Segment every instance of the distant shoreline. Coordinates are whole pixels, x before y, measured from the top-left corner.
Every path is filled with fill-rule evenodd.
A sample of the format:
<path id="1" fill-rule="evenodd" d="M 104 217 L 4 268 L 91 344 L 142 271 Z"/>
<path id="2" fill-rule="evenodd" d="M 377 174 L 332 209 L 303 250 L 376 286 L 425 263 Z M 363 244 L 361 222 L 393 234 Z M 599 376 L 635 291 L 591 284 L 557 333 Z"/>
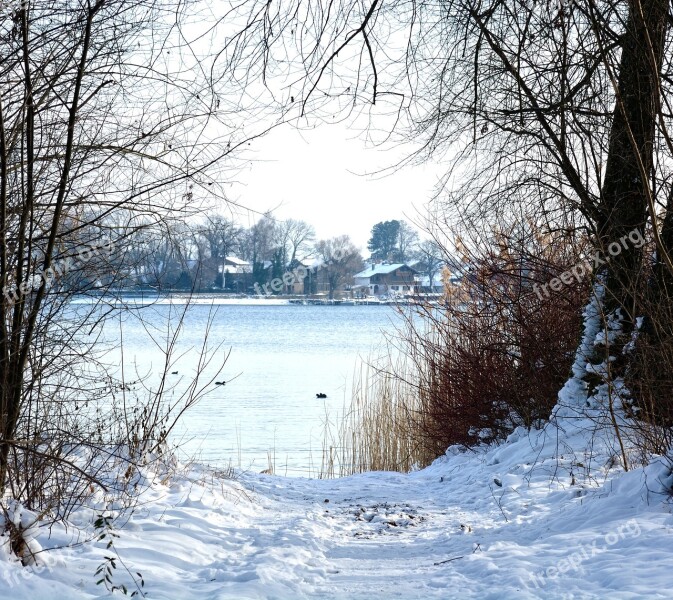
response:
<path id="1" fill-rule="evenodd" d="M 222 294 L 209 292 L 191 294 L 179 292 L 160 293 L 144 292 L 121 292 L 116 295 L 88 295 L 74 298 L 71 304 L 89 304 L 103 300 L 123 304 L 123 303 L 171 304 L 183 305 L 187 303 L 197 305 L 209 304 L 222 305 L 288 306 L 286 305 L 311 306 L 376 306 L 416 304 L 420 302 L 437 302 L 438 298 L 431 296 L 425 297 L 380 299 L 372 297 L 360 299 L 332 299 L 317 297 L 289 296 L 274 297 L 251 295 L 247 296 Z"/>

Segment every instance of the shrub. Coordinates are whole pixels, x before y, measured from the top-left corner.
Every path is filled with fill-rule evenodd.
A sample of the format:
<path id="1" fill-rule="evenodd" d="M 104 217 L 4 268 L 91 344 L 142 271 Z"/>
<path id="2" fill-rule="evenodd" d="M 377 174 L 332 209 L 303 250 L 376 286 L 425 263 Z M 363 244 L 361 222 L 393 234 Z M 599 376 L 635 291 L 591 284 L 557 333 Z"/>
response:
<path id="1" fill-rule="evenodd" d="M 486 244 L 464 257 L 459 287 L 447 284 L 444 302 L 438 309 L 424 307 L 421 315 L 427 326 L 420 330 L 410 319 L 406 340 L 416 359 L 420 378 L 419 389 L 424 417 L 421 421 L 427 438 L 438 448 L 458 444 L 469 446 L 502 438 L 518 426 L 533 427 L 547 419 L 556 401 L 557 394 L 567 378 L 580 334 L 580 313 L 585 301 L 590 278 L 563 286 L 556 291 L 542 286 L 583 260 L 578 240 L 540 234 L 539 228 L 529 226 L 506 234 L 498 231 Z M 433 335 L 425 335 L 428 322 Z"/>
<path id="2" fill-rule="evenodd" d="M 322 473 L 333 475 L 376 469 L 406 470 L 427 464 L 452 445 L 473 446 L 502 439 L 517 426 L 533 427 L 547 420 L 570 371 L 581 330 L 581 316 L 591 281 L 591 275 L 547 293 L 534 291 L 582 261 L 585 242 L 576 235 L 569 237 L 541 233 L 541 229 L 530 224 L 507 233 L 499 231 L 467 253 L 464 249 L 461 261 L 451 260 L 455 273 L 444 272 L 446 294 L 440 304 L 420 303 L 408 311 L 402 308 L 404 320 L 397 343 L 391 343 L 390 356 L 399 355 L 387 363 L 372 365 L 355 388 L 351 404 L 336 435 L 326 435 Z"/>

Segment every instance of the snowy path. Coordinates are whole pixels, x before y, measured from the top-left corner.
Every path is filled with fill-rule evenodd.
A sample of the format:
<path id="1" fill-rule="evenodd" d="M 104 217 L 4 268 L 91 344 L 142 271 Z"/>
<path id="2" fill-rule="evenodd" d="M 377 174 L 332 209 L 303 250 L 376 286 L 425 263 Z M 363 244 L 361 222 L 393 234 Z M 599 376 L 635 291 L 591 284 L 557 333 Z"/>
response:
<path id="1" fill-rule="evenodd" d="M 341 481 L 294 483 L 290 494 L 285 486 L 274 491 L 262 483 L 256 486 L 277 507 L 269 506 L 274 513 L 287 503 L 294 507 L 293 528 L 299 537 L 297 545 L 304 543 L 309 552 L 306 563 L 316 569 L 304 581 L 309 585 L 305 596 L 321 598 L 337 592 L 349 598 L 371 598 L 375 593 L 381 597 L 446 597 L 446 588 L 441 581 L 434 582 L 435 575 L 446 571 L 445 567 L 434 566 L 434 562 L 445 559 L 452 546 L 472 552 L 472 541 L 461 535 L 458 544 L 450 544 L 448 532 L 460 532 L 460 524 L 467 520 L 465 511 L 457 506 L 448 506 L 433 499 L 433 495 L 441 492 L 438 486 L 421 485 L 417 491 L 410 489 L 408 478 L 397 474 L 380 474 L 376 477 L 352 478 Z M 282 542 L 287 539 L 282 529 L 279 534 Z"/>
<path id="2" fill-rule="evenodd" d="M 581 483 L 578 472 L 583 464 L 576 455 L 559 455 L 547 446 L 527 437 L 485 452 L 445 456 L 427 469 L 413 474 L 373 473 L 336 480 L 317 481 L 244 473 L 234 481 L 217 479 L 200 466 L 150 488 L 116 544 L 128 569 L 142 572 L 148 599 L 350 598 L 355 599 L 430 598 L 528 599 L 533 598 L 673 598 L 673 524 L 667 498 L 660 493 L 662 468 L 656 465 L 624 474 L 604 469 L 605 483 Z M 35 575 L 0 556 L 0 598 L 102 598 L 111 596 L 94 582 L 94 572 L 105 553 L 104 543 L 52 551 L 50 568 Z M 52 539 L 38 538 L 43 547 L 69 541 L 73 532 L 56 531 Z M 114 581 L 132 588 L 129 574 L 118 569 Z"/>

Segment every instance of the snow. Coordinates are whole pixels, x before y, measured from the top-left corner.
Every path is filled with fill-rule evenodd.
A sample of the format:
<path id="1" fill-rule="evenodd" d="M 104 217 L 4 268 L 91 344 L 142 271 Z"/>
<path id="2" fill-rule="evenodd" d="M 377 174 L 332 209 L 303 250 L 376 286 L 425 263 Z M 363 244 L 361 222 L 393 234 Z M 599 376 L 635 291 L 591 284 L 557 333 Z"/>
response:
<path id="1" fill-rule="evenodd" d="M 669 598 L 673 552 L 669 537 L 673 526 L 666 486 L 670 485 L 670 470 L 661 460 L 624 474 L 611 457 L 612 449 L 591 442 L 589 420 L 564 434 L 561 446 L 555 424 L 530 433 L 520 428 L 501 446 L 466 452 L 454 447 L 428 468 L 408 474 L 376 472 L 332 480 L 313 480 L 240 472 L 230 479 L 201 465 L 182 466 L 169 477 L 145 473 L 152 482 L 141 496 L 141 501 L 115 539 L 115 547 L 131 573 L 141 572 L 148 598 L 182 599 L 323 598 Z M 25 567 L 11 560 L 5 545 L 0 556 L 0 597 L 16 599 L 110 597 L 104 588 L 95 584 L 94 573 L 107 554 L 104 540 L 38 553 L 38 565 Z M 51 538 L 41 529 L 34 542 L 45 548 L 65 545 L 80 538 L 92 516 L 83 510 L 73 516 L 71 528 L 54 527 Z M 113 581 L 134 589 L 129 574 L 118 564 Z"/>
<path id="2" fill-rule="evenodd" d="M 601 324 L 601 307 L 604 294 L 604 286 L 596 285 L 590 300 L 583 313 L 584 325 L 583 337 L 576 352 L 572 368 L 572 375 L 559 393 L 558 402 L 554 412 L 556 416 L 575 416 L 578 410 L 586 406 L 588 393 L 587 386 L 583 379 L 590 368 L 589 359 L 594 351 L 594 347 L 603 332 Z"/>
<path id="3" fill-rule="evenodd" d="M 179 306 L 190 305 L 211 305 L 215 306 L 226 305 L 281 306 L 291 304 L 288 299 L 271 298 L 266 296 L 256 295 L 258 296 L 235 297 L 223 296 L 216 294 L 198 294 L 192 295 L 179 293 L 163 296 L 149 293 L 145 295 L 133 296 L 129 295 L 111 299 L 106 298 L 103 302 L 118 305 L 138 306 L 153 305 L 162 305 L 166 304 Z M 71 304 L 75 305 L 82 304 L 97 304 L 101 302 L 100 298 L 94 296 L 88 297 L 84 296 L 72 300 Z"/>
<path id="4" fill-rule="evenodd" d="M 368 599 L 413 598 L 536 599 L 601 599 L 670 598 L 673 579 L 671 492 L 673 481 L 670 462 L 660 456 L 625 473 L 606 406 L 605 390 L 600 385 L 590 398 L 583 378 L 592 367 L 587 358 L 600 332 L 600 288 L 585 312 L 585 334 L 573 364 L 573 375 L 562 390 L 550 420 L 541 430 L 516 429 L 503 444 L 467 451 L 454 446 L 427 468 L 409 474 L 374 472 L 333 480 L 289 478 L 243 471 L 226 474 L 198 464 L 172 464 L 169 472 L 143 471 L 145 487 L 133 512 L 123 517 L 123 527 L 101 540 L 92 524 L 106 508 L 101 497 L 97 506 L 75 510 L 67 526 L 33 527 L 35 515 L 15 504 L 4 515 L 16 527 L 25 528 L 37 562 L 24 567 L 9 553 L 7 538 L 0 540 L 0 599 L 86 599 L 111 597 L 95 575 L 108 556 L 117 557 L 111 585 L 141 590 L 151 599 L 276 599 L 329 598 Z M 631 462 L 638 456 L 626 443 Z"/>

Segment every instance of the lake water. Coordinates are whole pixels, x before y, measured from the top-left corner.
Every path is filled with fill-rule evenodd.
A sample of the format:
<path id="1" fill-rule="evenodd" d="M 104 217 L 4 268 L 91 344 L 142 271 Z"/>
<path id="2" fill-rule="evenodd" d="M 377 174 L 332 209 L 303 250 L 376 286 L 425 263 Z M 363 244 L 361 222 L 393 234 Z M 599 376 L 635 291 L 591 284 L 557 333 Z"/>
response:
<path id="1" fill-rule="evenodd" d="M 268 468 L 268 453 L 273 457 L 276 474 L 316 476 L 321 463 L 324 426 L 327 418 L 334 422 L 350 399 L 354 374 L 359 360 L 380 355 L 386 351 L 385 334 L 394 335 L 400 319 L 394 308 L 387 306 L 314 306 L 262 303 L 212 305 L 211 301 L 189 307 L 175 352 L 175 363 L 168 369 L 179 373 L 167 377 L 172 388 L 167 397 L 176 398 L 193 381 L 200 352 L 211 319 L 208 341 L 211 348 L 222 343 L 221 351 L 204 372 L 204 380 L 211 377 L 228 382 L 223 386 L 209 385 L 207 396 L 187 412 L 172 439 L 180 444 L 180 455 L 220 466 L 231 465 L 260 471 Z M 126 381 L 142 375 L 147 387 L 157 389 L 164 360 L 162 351 L 168 334 L 167 323 L 175 323 L 184 306 L 166 303 L 143 308 L 137 315 L 133 312 L 124 315 L 120 336 L 119 323 L 106 324 L 106 337 L 109 342 L 121 341 Z M 231 352 L 222 370 L 217 369 L 225 352 Z M 316 399 L 316 393 L 325 393 L 328 399 Z"/>

